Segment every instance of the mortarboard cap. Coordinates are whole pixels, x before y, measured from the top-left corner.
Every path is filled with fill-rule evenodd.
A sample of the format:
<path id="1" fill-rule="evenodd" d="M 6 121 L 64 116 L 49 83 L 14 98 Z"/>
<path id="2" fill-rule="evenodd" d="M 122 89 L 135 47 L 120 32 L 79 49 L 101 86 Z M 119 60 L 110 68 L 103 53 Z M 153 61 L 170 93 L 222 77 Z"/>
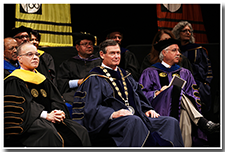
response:
<path id="1" fill-rule="evenodd" d="M 75 42 L 75 45 L 79 43 L 80 41 L 85 39 L 90 40 L 95 44 L 97 41 L 97 37 L 89 33 L 85 32 L 79 32 L 81 33 L 75 32 L 77 33 L 72 33 L 73 37 L 73 41 Z"/>
<path id="2" fill-rule="evenodd" d="M 167 47 L 171 45 L 176 44 L 180 47 L 180 45 L 181 45 L 179 40 L 174 39 L 170 38 L 170 39 L 163 40 L 158 42 L 159 43 L 154 44 L 155 51 L 156 50 L 160 52 Z"/>
<path id="3" fill-rule="evenodd" d="M 32 29 L 24 26 L 20 26 L 19 28 L 13 28 L 7 35 L 7 37 L 13 37 L 19 33 L 23 32 L 27 32 L 30 36 L 30 31 L 31 33 Z"/>

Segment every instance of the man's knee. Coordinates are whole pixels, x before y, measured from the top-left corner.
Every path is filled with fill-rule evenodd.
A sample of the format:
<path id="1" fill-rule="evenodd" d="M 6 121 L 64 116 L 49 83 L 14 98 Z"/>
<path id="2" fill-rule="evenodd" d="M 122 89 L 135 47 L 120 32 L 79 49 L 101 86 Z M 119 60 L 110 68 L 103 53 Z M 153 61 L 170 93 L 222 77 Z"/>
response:
<path id="1" fill-rule="evenodd" d="M 135 115 L 129 115 L 131 116 L 127 116 L 127 123 L 131 124 L 130 125 L 138 123 L 143 123 L 144 125 L 144 123 L 141 118 Z"/>
<path id="2" fill-rule="evenodd" d="M 59 134 L 58 134 L 56 129 L 52 123 L 44 119 L 38 119 L 34 121 L 30 128 L 27 132 L 25 137 L 22 138 L 22 140 L 23 144 L 29 147 L 36 147 L 43 146 L 41 147 L 50 146 L 63 146 L 63 140 Z"/>
<path id="3" fill-rule="evenodd" d="M 179 125 L 179 123 L 177 119 L 173 117 L 169 116 L 160 116 L 159 119 L 160 117 L 162 121 L 172 124 L 177 125 Z"/>
<path id="4" fill-rule="evenodd" d="M 40 120 L 42 122 L 38 122 L 42 125 L 39 126 L 39 133 L 51 136 L 53 135 L 58 136 L 57 130 L 56 129 L 52 123 L 46 120 L 42 120 L 44 119 Z"/>

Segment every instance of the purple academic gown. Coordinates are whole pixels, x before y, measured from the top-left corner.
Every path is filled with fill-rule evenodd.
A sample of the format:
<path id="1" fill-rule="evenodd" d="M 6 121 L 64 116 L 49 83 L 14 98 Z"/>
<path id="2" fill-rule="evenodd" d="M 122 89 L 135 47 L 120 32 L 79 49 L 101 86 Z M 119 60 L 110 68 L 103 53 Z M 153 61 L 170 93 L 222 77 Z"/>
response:
<path id="1" fill-rule="evenodd" d="M 201 113 L 201 104 L 199 96 L 198 88 L 194 79 L 191 73 L 188 69 L 183 68 L 178 65 L 175 65 L 170 68 L 167 68 L 160 63 L 155 63 L 157 64 L 154 64 L 150 67 L 144 70 L 140 78 L 139 83 L 143 85 L 144 88 L 142 90 L 144 94 L 150 102 L 150 103 L 153 107 L 160 115 L 165 116 L 169 116 L 171 111 L 171 104 L 172 98 L 171 94 L 173 89 L 173 85 L 169 88 L 168 88 L 162 92 L 156 97 L 154 99 L 154 93 L 156 90 L 160 90 L 162 88 L 161 84 L 163 84 L 161 81 L 164 81 L 164 86 L 165 85 L 169 85 L 169 83 L 172 79 L 174 74 L 185 80 L 186 80 L 186 83 L 182 90 L 181 88 L 180 98 L 179 98 L 181 101 L 182 94 L 186 95 L 191 100 L 193 104 L 200 113 Z M 196 135 L 193 136 L 193 141 L 197 138 L 205 140 L 207 140 L 206 136 L 201 130 L 197 128 Z M 178 112 L 178 121 L 180 117 L 180 113 L 181 105 L 179 101 Z M 167 79 L 167 84 L 165 84 L 165 79 Z"/>

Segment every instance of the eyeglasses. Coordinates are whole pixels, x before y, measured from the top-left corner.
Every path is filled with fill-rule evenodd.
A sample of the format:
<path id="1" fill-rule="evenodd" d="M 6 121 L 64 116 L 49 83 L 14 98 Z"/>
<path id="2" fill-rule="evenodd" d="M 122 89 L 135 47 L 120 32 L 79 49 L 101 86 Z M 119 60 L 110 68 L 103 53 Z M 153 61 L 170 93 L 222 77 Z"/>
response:
<path id="1" fill-rule="evenodd" d="M 181 32 L 186 33 L 188 32 L 190 33 L 194 32 L 188 29 L 184 29 L 186 30 L 181 30 Z"/>
<path id="2" fill-rule="evenodd" d="M 88 42 L 81 44 L 79 45 L 83 45 L 87 47 L 88 45 L 93 46 L 93 43 L 86 43 Z"/>
<path id="3" fill-rule="evenodd" d="M 13 38 L 23 39 L 24 38 L 28 38 L 30 36 L 26 35 L 19 35 L 21 36 L 17 36 Z"/>
<path id="4" fill-rule="evenodd" d="M 24 54 L 18 55 L 20 56 L 24 56 L 33 57 L 35 55 L 39 57 L 40 57 L 40 53 L 36 52 L 35 53 L 29 52 Z"/>

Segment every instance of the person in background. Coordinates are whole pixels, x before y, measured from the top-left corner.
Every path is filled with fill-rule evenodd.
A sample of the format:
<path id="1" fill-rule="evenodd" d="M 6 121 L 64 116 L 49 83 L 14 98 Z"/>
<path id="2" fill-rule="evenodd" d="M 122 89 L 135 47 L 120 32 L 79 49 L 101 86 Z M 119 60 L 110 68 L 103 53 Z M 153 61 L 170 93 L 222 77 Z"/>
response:
<path id="1" fill-rule="evenodd" d="M 159 54 L 159 51 L 155 50 L 154 45 L 159 42 L 159 41 L 164 40 L 171 38 L 174 38 L 175 40 L 175 37 L 171 31 L 165 29 L 161 29 L 163 30 L 158 31 L 155 36 L 152 43 L 152 47 L 150 52 L 144 59 L 141 65 L 140 72 L 142 75 L 143 70 L 158 62 L 160 62 L 159 57 L 158 59 Z M 186 57 L 181 54 L 181 57 L 179 62 L 178 65 L 181 65 L 179 66 L 189 69 L 193 74 L 192 67 L 192 66 L 190 62 Z"/>
<path id="2" fill-rule="evenodd" d="M 195 38 L 194 38 L 192 25 L 187 21 L 182 21 L 175 25 L 172 31 L 175 36 L 175 38 L 181 42 L 181 48 L 180 46 L 181 54 L 182 54 L 188 58 L 192 65 L 193 73 L 193 75 L 197 84 L 199 88 L 199 91 L 202 104 L 202 111 L 204 115 L 207 115 L 211 108 L 211 89 L 210 84 L 213 78 L 211 63 L 209 59 L 206 51 L 203 47 L 198 44 L 195 43 Z"/>
<path id="3" fill-rule="evenodd" d="M 138 61 L 134 54 L 130 51 L 129 50 L 122 47 L 122 41 L 124 36 L 123 35 L 123 29 L 121 28 L 112 28 L 106 31 L 107 34 L 106 39 L 112 39 L 117 42 L 120 46 L 121 52 L 121 60 L 119 66 L 120 67 L 126 70 L 131 73 L 135 80 L 138 81 L 140 76 L 139 70 L 140 72 L 140 66 Z"/>
<path id="4" fill-rule="evenodd" d="M 95 38 L 93 35 L 89 34 L 80 33 L 76 33 L 76 36 L 74 37 L 75 41 L 75 45 L 78 55 L 71 58 L 67 60 L 62 62 L 58 69 L 57 76 L 58 89 L 63 96 L 67 103 L 71 104 L 72 106 L 74 99 L 74 95 L 76 90 L 83 80 L 84 77 L 88 74 L 91 69 L 97 66 L 101 65 L 101 59 L 97 56 L 94 55 L 94 48 Z"/>
<path id="5" fill-rule="evenodd" d="M 13 28 L 7 35 L 7 37 L 11 37 L 15 39 L 17 42 L 19 47 L 21 44 L 31 41 L 30 40 L 30 33 L 32 29 L 24 26 L 21 26 L 17 28 Z"/>
<path id="6" fill-rule="evenodd" d="M 20 67 L 20 66 L 17 59 L 17 49 L 18 45 L 16 40 L 10 37 L 4 39 L 4 78 L 14 71 L 15 69 L 19 69 Z"/>
<path id="7" fill-rule="evenodd" d="M 31 35 L 30 40 L 29 42 L 33 44 L 38 50 L 38 51 L 40 54 L 39 61 L 40 59 L 39 66 L 38 65 L 37 70 L 43 74 L 51 80 L 54 84 L 55 85 L 57 86 L 56 75 L 54 60 L 52 56 L 48 53 L 42 50 L 38 49 L 40 41 L 41 41 L 41 37 L 40 33 L 35 30 L 31 30 Z"/>

